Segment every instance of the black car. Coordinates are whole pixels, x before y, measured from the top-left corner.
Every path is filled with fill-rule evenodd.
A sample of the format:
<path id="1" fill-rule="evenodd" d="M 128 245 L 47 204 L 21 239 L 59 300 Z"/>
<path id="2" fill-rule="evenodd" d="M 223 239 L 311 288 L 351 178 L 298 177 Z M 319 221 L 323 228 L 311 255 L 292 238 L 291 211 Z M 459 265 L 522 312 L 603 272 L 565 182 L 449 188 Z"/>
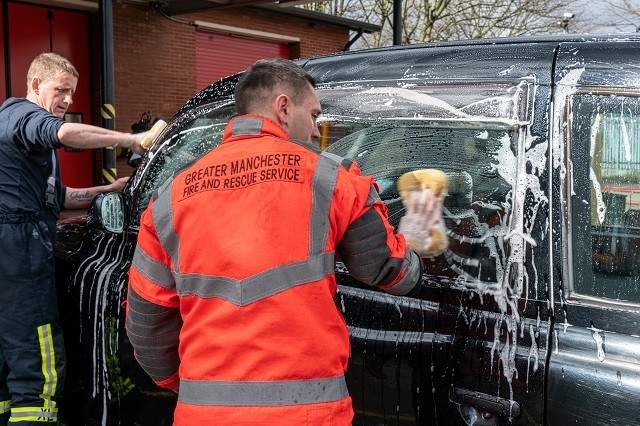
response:
<path id="1" fill-rule="evenodd" d="M 410 170 L 435 167 L 448 174 L 450 186 L 442 211 L 451 245 L 442 256 L 426 261 L 421 293 L 413 298 L 388 295 L 354 281 L 338 259 L 336 266 L 339 288 L 335 301 L 348 323 L 352 346 L 347 380 L 356 413 L 354 424 L 503 425 L 640 425 L 640 410 L 636 404 L 640 383 L 640 34 L 608 36 L 559 36 L 438 43 L 343 53 L 296 61 L 317 79 L 323 113 L 319 120 L 320 148 L 356 160 L 364 174 L 374 175 L 394 226 L 404 212 L 396 186 L 397 177 Z M 153 425 L 170 424 L 176 396 L 155 386 L 136 364 L 123 326 L 128 273 L 141 215 L 153 191 L 179 169 L 218 145 L 227 120 L 234 115 L 233 88 L 239 76 L 231 76 L 204 89 L 177 113 L 143 159 L 123 192 L 97 197 L 87 216 L 59 222 L 56 251 L 57 275 L 69 353 L 68 400 L 81 401 L 81 410 L 67 406 L 65 413 L 70 422 Z"/>

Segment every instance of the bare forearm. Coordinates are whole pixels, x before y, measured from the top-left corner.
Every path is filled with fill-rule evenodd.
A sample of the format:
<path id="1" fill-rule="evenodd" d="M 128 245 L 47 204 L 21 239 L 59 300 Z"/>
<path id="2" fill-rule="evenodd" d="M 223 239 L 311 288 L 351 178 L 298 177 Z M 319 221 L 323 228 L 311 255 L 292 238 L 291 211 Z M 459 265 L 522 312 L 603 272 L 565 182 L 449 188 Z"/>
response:
<path id="1" fill-rule="evenodd" d="M 65 198 L 65 202 L 64 207 L 67 209 L 77 209 L 85 207 L 89 205 L 91 201 L 97 194 L 92 192 L 85 189 L 83 191 L 77 190 L 73 190 L 72 188 L 68 188 L 67 193 Z"/>
<path id="2" fill-rule="evenodd" d="M 99 194 L 108 192 L 121 191 L 124 186 L 130 177 L 122 177 L 110 184 L 85 188 L 76 188 L 66 187 L 64 206 L 65 209 L 79 209 L 88 207 L 92 200 Z"/>
<path id="3" fill-rule="evenodd" d="M 90 125 L 78 123 L 64 123 L 58 132 L 58 137 L 63 145 L 75 148 L 82 148 L 86 149 L 101 148 L 109 146 L 121 146 L 125 148 L 130 148 L 135 152 L 141 153 L 140 141 L 142 140 L 142 133 L 135 134 L 119 132 Z"/>
<path id="4" fill-rule="evenodd" d="M 103 192 L 109 192 L 108 185 L 100 186 L 86 188 L 81 188 L 79 189 L 67 187 L 64 206 L 65 209 L 79 209 L 88 207 L 91 201 L 99 194 Z"/>

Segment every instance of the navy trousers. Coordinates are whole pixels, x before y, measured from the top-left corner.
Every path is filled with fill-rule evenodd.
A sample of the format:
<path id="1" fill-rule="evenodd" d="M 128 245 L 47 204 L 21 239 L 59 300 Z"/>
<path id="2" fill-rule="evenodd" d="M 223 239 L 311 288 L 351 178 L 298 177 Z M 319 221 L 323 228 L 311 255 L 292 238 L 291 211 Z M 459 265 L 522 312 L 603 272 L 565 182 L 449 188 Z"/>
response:
<path id="1" fill-rule="evenodd" d="M 40 426 L 44 423 L 56 424 L 58 420 L 58 398 L 62 395 L 65 373 L 65 360 L 63 336 L 59 321 L 55 284 L 55 268 L 53 252 L 53 241 L 55 222 L 37 217 L 0 215 L 0 426 L 13 423 L 17 426 Z"/>

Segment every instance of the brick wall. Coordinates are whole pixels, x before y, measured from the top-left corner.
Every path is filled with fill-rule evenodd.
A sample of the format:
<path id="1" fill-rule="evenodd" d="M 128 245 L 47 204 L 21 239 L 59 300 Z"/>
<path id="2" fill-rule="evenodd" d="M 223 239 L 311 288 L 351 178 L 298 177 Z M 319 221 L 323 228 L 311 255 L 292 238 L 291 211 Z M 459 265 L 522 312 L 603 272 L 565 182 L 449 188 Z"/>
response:
<path id="1" fill-rule="evenodd" d="M 132 124 L 138 121 L 142 113 L 149 110 L 156 116 L 162 116 L 169 120 L 184 103 L 196 93 L 195 46 L 195 27 L 189 24 L 196 20 L 301 38 L 300 42 L 291 48 L 294 59 L 340 51 L 350 39 L 348 29 L 252 8 L 239 8 L 211 10 L 174 17 L 178 22 L 167 18 L 145 5 L 127 4 L 113 1 L 114 69 L 115 101 L 116 114 L 115 123 L 116 130 L 130 132 Z M 130 175 L 132 170 L 123 159 L 118 159 L 118 176 Z M 101 181 L 101 153 L 96 154 L 96 183 Z M 100 104 L 94 107 L 94 122 L 100 125 Z M 97 77 L 93 86 L 97 94 L 100 90 L 100 81 Z M 100 56 L 94 59 L 95 70 L 100 70 Z M 100 52 L 98 41 L 94 40 L 95 52 Z M 96 102 L 100 102 L 101 96 L 95 96 Z M 100 25 L 96 17 L 95 24 Z"/>

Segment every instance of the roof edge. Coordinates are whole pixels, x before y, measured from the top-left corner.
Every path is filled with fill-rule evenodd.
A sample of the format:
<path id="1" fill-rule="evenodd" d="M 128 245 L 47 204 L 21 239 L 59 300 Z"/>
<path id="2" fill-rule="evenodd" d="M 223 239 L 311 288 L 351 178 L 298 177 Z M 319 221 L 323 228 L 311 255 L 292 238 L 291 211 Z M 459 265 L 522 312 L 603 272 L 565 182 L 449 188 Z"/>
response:
<path id="1" fill-rule="evenodd" d="M 316 22 L 328 24 L 346 28 L 353 31 L 361 31 L 368 34 L 372 33 L 382 31 L 382 25 L 374 24 L 313 11 L 295 7 L 283 7 L 279 6 L 275 3 L 268 4 L 261 4 L 245 7 L 269 11 L 274 13 L 297 17 L 312 20 Z"/>
<path id="2" fill-rule="evenodd" d="M 459 45 L 463 46 L 472 45 L 503 44 L 521 44 L 546 42 L 569 43 L 574 42 L 579 43 L 592 41 L 605 42 L 636 41 L 640 40 L 640 33 L 585 33 L 565 34 L 556 34 L 524 35 L 517 36 L 486 38 L 468 39 L 441 41 L 437 41 L 399 46 L 386 46 L 389 48 L 397 48 L 401 47 L 412 48 L 418 48 L 428 46 L 452 46 Z"/>
<path id="3" fill-rule="evenodd" d="M 343 55 L 370 52 L 390 51 L 459 46 L 461 47 L 477 45 L 524 44 L 533 43 L 577 43 L 600 42 L 611 42 L 640 41 L 640 33 L 635 32 L 633 33 L 609 33 L 577 34 L 553 34 L 503 37 L 454 40 L 444 41 L 437 41 L 421 43 L 397 45 L 391 45 L 362 49 L 354 51 L 346 51 L 316 56 L 318 57 L 305 58 L 309 60 L 327 56 L 332 56 L 339 53 Z"/>

